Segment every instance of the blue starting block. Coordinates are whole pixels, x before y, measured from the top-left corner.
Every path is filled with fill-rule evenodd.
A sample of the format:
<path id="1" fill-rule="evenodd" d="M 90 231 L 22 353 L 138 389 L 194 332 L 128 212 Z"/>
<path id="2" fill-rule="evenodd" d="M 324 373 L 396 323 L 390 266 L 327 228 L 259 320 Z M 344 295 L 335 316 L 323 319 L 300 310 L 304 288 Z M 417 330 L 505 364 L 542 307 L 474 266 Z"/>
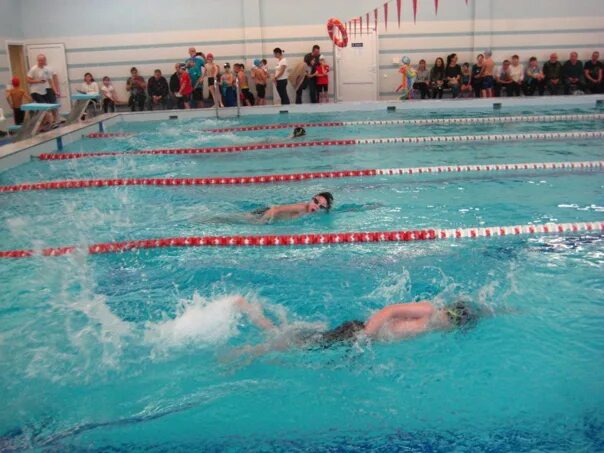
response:
<path id="1" fill-rule="evenodd" d="M 30 103 L 28 104 L 24 104 L 20 107 L 22 111 L 29 112 L 23 124 L 14 130 L 16 131 L 15 140 L 17 141 L 33 137 L 38 133 L 45 116 L 48 112 L 59 109 L 61 106 L 57 103 L 50 104 L 46 103 Z"/>
<path id="2" fill-rule="evenodd" d="M 84 93 L 75 93 L 71 95 L 72 103 L 72 107 L 71 111 L 66 120 L 67 125 L 75 123 L 79 121 L 87 111 L 90 106 L 95 106 L 97 102 L 101 99 L 101 93 L 82 94 Z"/>

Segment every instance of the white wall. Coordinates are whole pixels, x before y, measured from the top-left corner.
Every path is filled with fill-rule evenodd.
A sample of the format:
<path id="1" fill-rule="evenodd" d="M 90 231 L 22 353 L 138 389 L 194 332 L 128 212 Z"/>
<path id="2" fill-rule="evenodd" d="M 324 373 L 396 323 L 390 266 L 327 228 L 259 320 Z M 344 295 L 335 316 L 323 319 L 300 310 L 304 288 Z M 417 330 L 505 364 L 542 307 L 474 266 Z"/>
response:
<path id="1" fill-rule="evenodd" d="M 214 53 L 218 62 L 244 62 L 249 67 L 254 58 L 265 56 L 273 66 L 272 49 L 277 46 L 284 48 L 291 66 L 316 43 L 322 47 L 324 54 L 330 62 L 334 52 L 324 25 L 330 16 L 345 20 L 379 7 L 380 94 L 383 99 L 394 98 L 393 90 L 399 84 L 398 65 L 392 61 L 408 54 L 415 64 L 422 57 L 431 64 L 436 57 L 457 52 L 461 62 L 473 60 L 475 55 L 488 47 L 493 49 L 495 61 L 500 61 L 517 52 L 524 61 L 534 54 L 542 61 L 552 51 L 558 51 L 564 60 L 571 50 L 577 50 L 584 60 L 596 48 L 604 54 L 604 13 L 601 0 L 548 0 L 547 4 L 522 0 L 469 0 L 467 7 L 464 0 L 440 0 L 438 16 L 434 14 L 434 0 L 419 0 L 417 23 L 412 22 L 411 0 L 403 0 L 403 19 L 400 30 L 396 21 L 396 2 L 390 4 L 388 31 L 384 30 L 381 0 L 169 0 L 20 0 L 0 0 L 1 34 L 6 29 L 31 43 L 60 42 L 66 45 L 69 76 L 73 88 L 81 83 L 84 73 L 90 71 L 98 79 L 105 75 L 113 78 L 122 95 L 129 68 L 134 65 L 148 78 L 156 67 L 168 75 L 172 73 L 174 63 L 186 57 L 189 44 Z M 0 52 L 0 85 L 8 82 L 6 56 Z"/>

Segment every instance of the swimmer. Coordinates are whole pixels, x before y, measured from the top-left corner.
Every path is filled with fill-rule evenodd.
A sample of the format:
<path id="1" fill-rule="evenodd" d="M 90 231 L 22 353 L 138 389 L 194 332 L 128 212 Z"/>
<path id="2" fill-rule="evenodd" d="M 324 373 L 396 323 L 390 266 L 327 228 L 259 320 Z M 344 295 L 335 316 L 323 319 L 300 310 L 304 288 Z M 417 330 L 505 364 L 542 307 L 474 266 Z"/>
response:
<path id="1" fill-rule="evenodd" d="M 287 350 L 293 347 L 302 348 L 326 348 L 340 344 L 351 344 L 360 339 L 365 338 L 378 341 L 391 341 L 408 339 L 428 332 L 470 328 L 475 324 L 482 314 L 467 301 L 461 299 L 450 305 L 439 307 L 428 301 L 389 305 L 376 312 L 365 321 L 355 320 L 347 321 L 332 329 L 327 329 L 324 323 L 307 323 L 277 326 L 266 317 L 261 307 L 257 304 L 252 304 L 240 296 L 236 301 L 239 310 L 249 318 L 251 322 L 259 328 L 271 334 L 269 342 L 254 346 L 248 346 L 238 349 L 236 355 L 247 354 L 258 355 L 272 351 Z"/>
<path id="2" fill-rule="evenodd" d="M 296 127 L 293 131 L 291 138 L 297 138 L 301 137 L 306 136 L 306 132 L 304 128 L 300 127 Z"/>
<path id="3" fill-rule="evenodd" d="M 310 201 L 286 205 L 279 205 L 257 209 L 248 214 L 248 219 L 252 219 L 260 223 L 268 223 L 277 220 L 295 219 L 307 215 L 323 211 L 328 213 L 332 206 L 334 198 L 330 192 L 322 192 L 312 197 Z"/>

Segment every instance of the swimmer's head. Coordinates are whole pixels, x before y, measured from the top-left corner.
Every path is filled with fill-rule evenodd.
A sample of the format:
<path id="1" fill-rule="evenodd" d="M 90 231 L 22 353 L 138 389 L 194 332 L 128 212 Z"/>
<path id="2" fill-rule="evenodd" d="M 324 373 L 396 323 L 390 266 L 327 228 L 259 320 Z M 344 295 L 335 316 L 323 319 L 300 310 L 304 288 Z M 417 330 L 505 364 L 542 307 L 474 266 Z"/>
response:
<path id="1" fill-rule="evenodd" d="M 306 135 L 306 132 L 304 128 L 300 127 L 296 127 L 293 132 L 293 136 L 294 138 L 301 137 Z"/>
<path id="2" fill-rule="evenodd" d="M 329 212 L 331 208 L 333 203 L 333 199 L 334 199 L 332 194 L 328 192 L 322 192 L 313 196 L 309 205 L 309 211 L 312 212 L 322 211 Z"/>
<path id="3" fill-rule="evenodd" d="M 484 52 L 484 56 L 487 57 L 487 58 L 492 56 L 492 50 L 490 49 L 486 49 Z"/>
<path id="4" fill-rule="evenodd" d="M 477 310 L 473 308 L 468 299 L 458 299 L 456 302 L 444 308 L 452 326 L 458 328 L 466 328 L 473 327 L 479 318 L 479 314 Z"/>
<path id="5" fill-rule="evenodd" d="M 407 65 L 409 65 L 411 62 L 410 58 L 407 56 L 403 56 L 401 60 L 402 64 Z"/>
<path id="6" fill-rule="evenodd" d="M 253 63 L 255 67 L 260 67 L 262 63 L 260 59 L 255 59 Z"/>

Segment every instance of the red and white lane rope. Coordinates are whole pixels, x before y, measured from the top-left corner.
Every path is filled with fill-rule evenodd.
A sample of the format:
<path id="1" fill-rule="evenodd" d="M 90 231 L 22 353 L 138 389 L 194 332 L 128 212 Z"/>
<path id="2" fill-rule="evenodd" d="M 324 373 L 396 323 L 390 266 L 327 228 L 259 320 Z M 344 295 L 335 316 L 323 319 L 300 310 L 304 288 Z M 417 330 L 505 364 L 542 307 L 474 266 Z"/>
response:
<path id="1" fill-rule="evenodd" d="M 508 134 L 455 135 L 383 138 L 327 140 L 299 142 L 269 143 L 248 145 L 199 148 L 160 149 L 117 152 L 112 151 L 104 152 L 80 153 L 43 153 L 37 157 L 42 160 L 61 160 L 87 158 L 112 157 L 135 157 L 149 155 L 182 155 L 243 152 L 248 151 L 290 148 L 336 146 L 346 146 L 380 144 L 393 144 L 402 143 L 407 144 L 430 143 L 488 142 L 502 142 L 532 140 L 559 140 L 604 138 L 604 131 L 577 131 L 569 132 L 528 133 Z"/>
<path id="2" fill-rule="evenodd" d="M 220 236 L 181 237 L 101 243 L 93 244 L 84 248 L 73 246 L 47 248 L 40 250 L 14 250 L 0 251 L 0 258 L 17 258 L 37 256 L 56 256 L 67 255 L 79 250 L 90 255 L 124 252 L 129 250 L 180 247 L 210 247 L 214 246 L 231 247 L 262 246 L 294 246 L 327 245 L 420 241 L 444 239 L 485 238 L 520 235 L 572 233 L 604 231 L 604 221 L 594 222 L 530 225 L 496 226 L 490 227 L 447 229 L 428 229 L 393 231 L 328 233 L 289 235 Z"/>
<path id="3" fill-rule="evenodd" d="M 17 192 L 41 190 L 96 188 L 119 186 L 209 186 L 255 184 L 261 184 L 297 182 L 320 179 L 331 179 L 372 176 L 399 176 L 423 174 L 465 173 L 474 172 L 532 171 L 555 170 L 604 170 L 604 161 L 576 161 L 570 162 L 512 163 L 475 165 L 475 164 L 423 167 L 414 167 L 350 170 L 264 175 L 196 178 L 125 178 L 51 181 L 0 186 L 0 192 Z"/>
<path id="4" fill-rule="evenodd" d="M 563 115 L 529 115 L 465 118 L 461 117 L 445 118 L 410 119 L 388 120 L 343 121 L 331 122 L 302 123 L 282 124 L 273 124 L 220 128 L 206 130 L 203 132 L 218 133 L 238 132 L 263 130 L 286 129 L 301 127 L 305 128 L 320 127 L 374 126 L 423 125 L 448 125 L 471 124 L 491 124 L 525 122 L 547 122 L 570 121 L 591 121 L 604 120 L 604 114 L 565 114 Z"/>
<path id="5" fill-rule="evenodd" d="M 90 133 L 85 136 L 88 138 L 123 138 L 130 137 L 134 135 L 133 133 L 123 132 L 99 132 L 97 133 Z"/>

